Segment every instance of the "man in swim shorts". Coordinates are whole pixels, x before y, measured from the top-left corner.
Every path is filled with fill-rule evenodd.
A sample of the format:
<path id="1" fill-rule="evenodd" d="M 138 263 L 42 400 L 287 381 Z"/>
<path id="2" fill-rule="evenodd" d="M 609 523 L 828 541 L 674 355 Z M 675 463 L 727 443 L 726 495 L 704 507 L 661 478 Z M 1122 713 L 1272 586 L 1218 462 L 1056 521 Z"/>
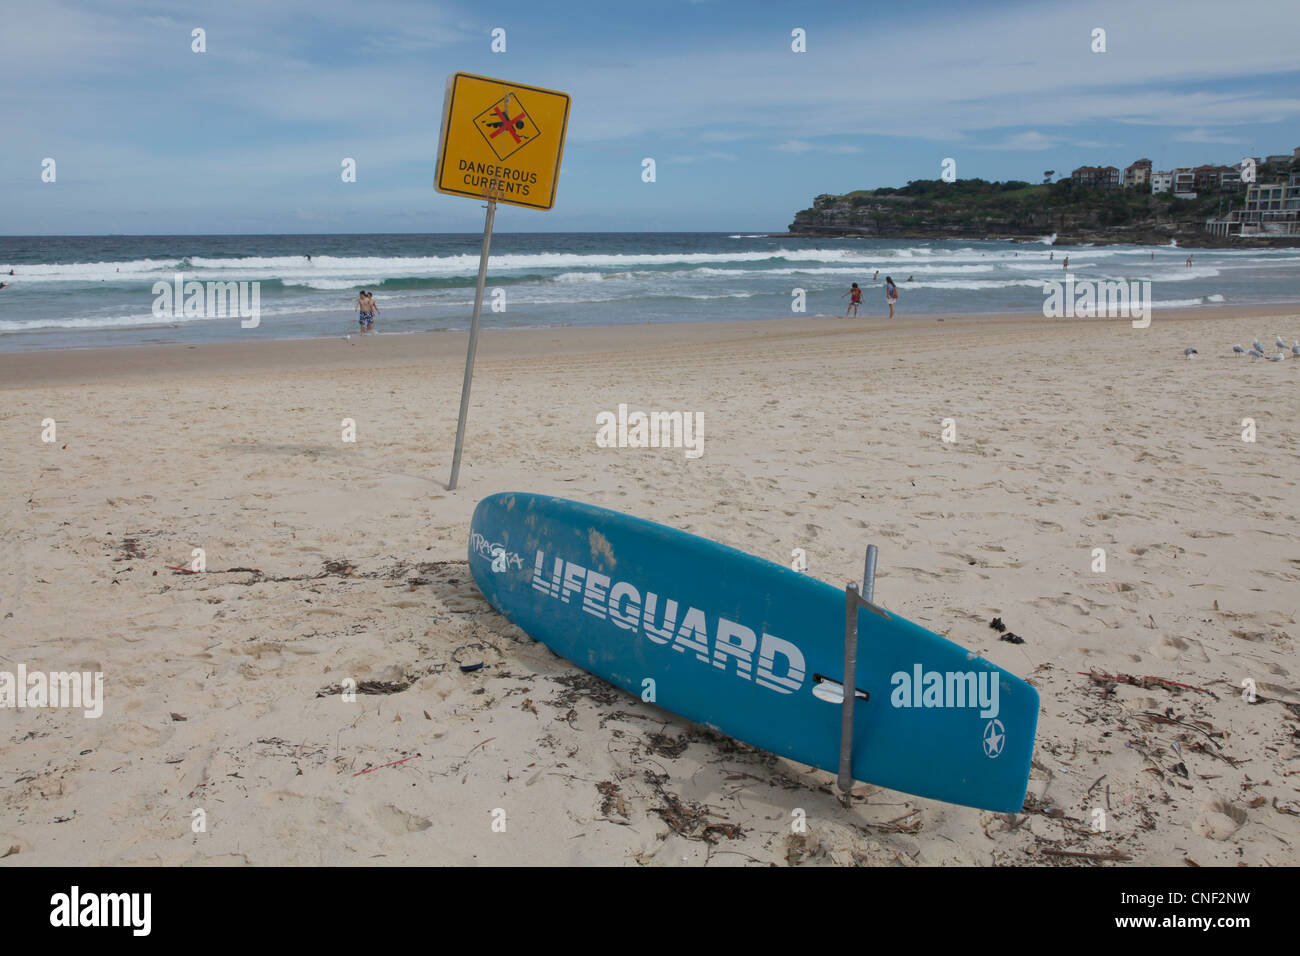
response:
<path id="1" fill-rule="evenodd" d="M 361 335 L 364 335 L 373 325 L 373 301 L 365 290 L 361 290 L 357 303 L 359 314 L 359 323 Z"/>
<path id="2" fill-rule="evenodd" d="M 374 321 L 379 310 L 374 298 L 373 293 L 367 292 L 366 295 L 369 317 L 367 321 L 367 329 L 373 333 L 374 328 Z"/>

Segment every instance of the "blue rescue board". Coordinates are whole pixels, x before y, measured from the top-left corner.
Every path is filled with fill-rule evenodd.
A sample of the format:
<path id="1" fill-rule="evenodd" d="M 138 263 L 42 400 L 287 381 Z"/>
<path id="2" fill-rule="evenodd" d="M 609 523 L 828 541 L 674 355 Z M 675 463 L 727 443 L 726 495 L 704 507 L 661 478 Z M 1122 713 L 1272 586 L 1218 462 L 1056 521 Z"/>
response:
<path id="1" fill-rule="evenodd" d="M 468 562 L 473 578 L 491 605 L 533 637 L 580 667 L 639 697 L 652 680 L 656 705 L 774 754 L 835 773 L 839 765 L 841 707 L 812 693 L 819 679 L 843 683 L 846 591 L 771 562 L 675 529 L 598 507 L 542 495 L 504 492 L 481 500 L 472 519 Z M 1039 703 L 1038 692 L 1019 677 L 893 613 L 863 608 L 860 614 L 856 688 L 868 695 L 855 701 L 852 775 L 860 781 L 943 801 L 1003 812 L 1020 811 L 1027 788 Z"/>

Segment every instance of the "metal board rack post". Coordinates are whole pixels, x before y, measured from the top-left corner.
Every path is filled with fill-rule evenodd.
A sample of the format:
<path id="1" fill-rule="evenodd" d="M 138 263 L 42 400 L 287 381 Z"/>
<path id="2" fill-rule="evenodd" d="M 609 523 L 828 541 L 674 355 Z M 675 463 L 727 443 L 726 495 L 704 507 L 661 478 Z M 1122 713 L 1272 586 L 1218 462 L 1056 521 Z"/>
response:
<path id="1" fill-rule="evenodd" d="M 869 693 L 855 688 L 859 632 L 858 627 L 858 610 L 863 607 L 888 618 L 887 613 L 874 602 L 874 588 L 878 550 L 875 545 L 869 545 L 866 552 L 863 582 L 860 592 L 856 581 L 846 584 L 844 677 L 842 688 L 853 688 L 853 692 L 844 692 L 841 708 L 841 731 L 839 773 L 837 783 L 842 795 L 842 801 L 845 807 L 851 806 L 851 792 L 854 781 L 852 774 L 854 711 L 855 701 L 859 698 L 865 701 L 869 699 Z"/>

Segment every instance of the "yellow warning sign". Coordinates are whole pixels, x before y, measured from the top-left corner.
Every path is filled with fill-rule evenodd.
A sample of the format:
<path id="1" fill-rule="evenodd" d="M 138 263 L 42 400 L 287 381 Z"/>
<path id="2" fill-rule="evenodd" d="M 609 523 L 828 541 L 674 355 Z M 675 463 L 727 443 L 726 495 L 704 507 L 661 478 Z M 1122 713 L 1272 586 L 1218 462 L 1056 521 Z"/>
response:
<path id="1" fill-rule="evenodd" d="M 448 78 L 438 152 L 435 187 L 439 192 L 508 203 L 543 210 L 552 208 L 561 164 L 570 97 L 561 92 L 458 72 Z"/>

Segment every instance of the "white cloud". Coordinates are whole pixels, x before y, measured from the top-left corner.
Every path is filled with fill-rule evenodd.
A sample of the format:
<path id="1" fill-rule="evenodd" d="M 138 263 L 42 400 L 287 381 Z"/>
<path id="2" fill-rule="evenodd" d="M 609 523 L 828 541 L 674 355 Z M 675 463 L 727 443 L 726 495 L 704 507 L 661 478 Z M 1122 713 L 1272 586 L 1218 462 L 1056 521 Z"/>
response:
<path id="1" fill-rule="evenodd" d="M 836 154 L 846 154 L 863 152 L 862 148 L 851 144 L 816 144 L 804 140 L 790 139 L 771 147 L 774 150 L 799 154 L 811 152 L 816 152 Z"/>
<path id="2" fill-rule="evenodd" d="M 997 142 L 982 144 L 969 144 L 968 148 L 991 150 L 1004 150 L 1033 151 L 1049 149 L 1057 145 L 1057 141 L 1036 131 L 1026 131 L 1008 136 Z"/>
<path id="3" fill-rule="evenodd" d="M 867 8 L 807 11 L 811 53 L 792 54 L 786 36 L 764 15 L 738 19 L 724 37 L 692 32 L 693 17 L 672 6 L 676 38 L 628 38 L 616 16 L 602 40 L 576 20 L 529 39 L 527 16 L 499 23 L 490 9 L 460 0 L 323 0 L 224 0 L 190 23 L 158 0 L 144 0 L 127 16 L 76 0 L 15 4 L 4 26 L 12 41 L 0 61 L 0 106 L 9 140 L 59 158 L 60 196 L 81 185 L 134 207 L 144 199 L 177 212 L 228 195 L 269 208 L 308 207 L 317 183 L 329 183 L 328 203 L 349 194 L 339 182 L 339 159 L 356 156 L 367 206 L 387 198 L 371 190 L 398 182 L 412 185 L 409 203 L 444 202 L 429 190 L 445 75 L 456 68 L 491 70 L 486 30 L 500 24 L 510 29 L 510 75 L 573 95 L 565 165 L 585 161 L 596 174 L 670 147 L 682 163 L 734 163 L 740 153 L 782 172 L 804 160 L 870 152 L 873 168 L 852 174 L 887 182 L 928 159 L 920 154 L 963 157 L 971 149 L 999 175 L 1013 175 L 999 149 L 1026 166 L 1128 161 L 1108 139 L 1128 140 L 1163 167 L 1216 158 L 1230 142 L 1259 155 L 1288 149 L 1300 119 L 1293 31 L 1279 29 L 1296 0 L 1234 0 L 1230 19 L 1219 0 L 1090 0 L 1086 10 L 1060 2 L 971 5 L 888 24 L 887 43 Z M 27 157 L 0 149 L 0 181 L 24 182 L 33 176 Z M 786 176 L 746 211 L 776 205 L 804 187 L 803 177 Z M 1090 30 L 1107 25 L 1109 54 L 1090 53 Z M 207 28 L 208 55 L 189 52 L 191 26 Z M 728 173 L 750 174 L 749 163 Z"/>
<path id="4" fill-rule="evenodd" d="M 1174 138 L 1179 141 L 1198 143 L 1219 143 L 1230 144 L 1244 142 L 1241 139 L 1224 135 L 1220 133 L 1213 133 L 1202 127 L 1182 133 Z"/>
<path id="5" fill-rule="evenodd" d="M 671 163 L 688 164 L 696 162 L 717 161 L 734 162 L 739 158 L 734 154 L 723 152 L 712 151 L 699 155 L 678 154 L 666 156 L 664 160 Z"/>
<path id="6" fill-rule="evenodd" d="M 956 140 L 972 132 L 1030 127 L 1049 129 L 1116 123 L 1168 126 L 1260 123 L 1272 125 L 1300 119 L 1300 98 L 1231 91 L 1232 82 L 1295 72 L 1294 35 L 1284 30 L 1225 28 L 1222 5 L 1212 0 L 1151 1 L 1137 8 L 1125 0 L 1095 0 L 1084 12 L 1059 4 L 968 7 L 966 11 L 889 25 L 889 43 L 871 46 L 869 78 L 863 75 L 862 30 L 847 24 L 835 33 L 809 32 L 819 55 L 799 55 L 741 32 L 707 58 L 694 51 L 668 56 L 652 50 L 635 64 L 635 75 L 655 78 L 632 89 L 587 79 L 580 61 L 568 69 L 565 80 L 590 123 L 574 112 L 573 142 L 663 135 L 667 130 L 691 130 L 701 136 L 722 117 L 745 116 L 750 134 L 781 137 L 783 152 L 812 152 L 804 146 L 837 131 L 851 138 L 885 136 Z M 1286 14 L 1282 0 L 1238 0 L 1233 9 L 1233 24 L 1269 23 Z M 1106 55 L 1089 51 L 1093 24 L 1117 23 L 1109 32 Z M 993 148 L 1043 149 L 1044 143 L 1014 136 Z M 1178 30 L 1167 27 L 1177 17 Z"/>

